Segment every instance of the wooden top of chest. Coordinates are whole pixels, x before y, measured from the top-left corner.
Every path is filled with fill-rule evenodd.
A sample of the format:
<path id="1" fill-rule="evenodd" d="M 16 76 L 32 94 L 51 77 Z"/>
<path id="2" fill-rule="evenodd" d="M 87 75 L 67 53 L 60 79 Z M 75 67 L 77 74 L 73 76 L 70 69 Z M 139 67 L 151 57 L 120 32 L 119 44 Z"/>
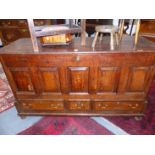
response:
<path id="1" fill-rule="evenodd" d="M 95 49 L 94 49 L 91 47 L 93 39 L 94 38 L 87 38 L 86 40 L 86 44 L 85 46 L 81 46 L 80 38 L 76 38 L 72 41 L 70 45 L 65 45 L 48 47 L 44 47 L 40 46 L 40 50 L 39 54 L 50 53 L 50 54 L 63 53 L 115 53 L 134 52 L 155 52 L 155 43 L 152 42 L 144 38 L 140 37 L 139 40 L 138 44 L 135 50 L 134 45 L 134 38 L 130 36 L 123 36 L 123 38 L 118 48 L 117 46 L 114 50 L 110 50 L 110 38 L 108 37 L 103 37 L 103 39 L 100 43 L 99 40 L 96 45 Z M 0 54 L 35 54 L 33 51 L 32 43 L 30 38 L 22 38 L 0 49 Z"/>

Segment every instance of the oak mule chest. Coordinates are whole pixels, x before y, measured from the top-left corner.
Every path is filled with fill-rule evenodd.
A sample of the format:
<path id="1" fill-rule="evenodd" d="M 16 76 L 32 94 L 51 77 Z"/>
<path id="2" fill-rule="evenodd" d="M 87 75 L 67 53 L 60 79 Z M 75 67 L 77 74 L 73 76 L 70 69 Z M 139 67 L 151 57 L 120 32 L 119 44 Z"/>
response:
<path id="1" fill-rule="evenodd" d="M 19 115 L 142 115 L 147 105 L 147 95 L 152 81 L 155 74 L 155 45 L 151 42 L 143 38 L 140 38 L 137 49 L 134 49 L 133 37 L 124 37 L 119 47 L 112 51 L 109 48 L 108 39 L 102 40 L 102 44 L 97 43 L 95 50 L 91 48 L 92 39 L 87 37 L 85 46 L 80 46 L 80 42 L 77 38 L 68 46 L 63 46 L 51 48 L 49 47 L 42 47 L 40 52 L 37 54 L 33 53 L 33 47 L 30 39 L 20 39 L 1 49 L 0 50 L 0 56 L 2 65 L 15 97 L 15 104 Z"/>

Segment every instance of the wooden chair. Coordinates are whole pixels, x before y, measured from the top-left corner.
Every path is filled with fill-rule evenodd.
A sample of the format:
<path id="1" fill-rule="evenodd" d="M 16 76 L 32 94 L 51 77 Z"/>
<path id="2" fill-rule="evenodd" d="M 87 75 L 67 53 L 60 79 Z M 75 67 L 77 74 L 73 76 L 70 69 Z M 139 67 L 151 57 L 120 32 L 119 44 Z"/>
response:
<path id="1" fill-rule="evenodd" d="M 119 45 L 120 40 L 121 41 L 123 33 L 124 27 L 124 20 L 120 20 L 120 21 L 118 26 L 110 25 L 100 25 L 95 27 L 96 32 L 95 35 L 92 45 L 92 46 L 94 49 L 98 38 L 99 33 L 101 33 L 100 36 L 100 41 L 102 40 L 103 34 L 104 33 L 110 33 L 110 39 L 111 37 L 110 42 L 110 46 L 112 51 L 114 48 L 114 43 L 115 45 L 114 40 L 115 40 L 117 45 Z"/>
<path id="2" fill-rule="evenodd" d="M 137 45 L 139 36 L 140 24 L 140 19 L 133 21 L 137 23 L 136 24 L 135 36 L 134 43 L 136 47 Z"/>
<path id="3" fill-rule="evenodd" d="M 81 45 L 85 45 L 85 38 L 86 40 L 85 31 L 85 19 L 82 19 L 81 22 L 81 26 L 78 26 L 73 24 L 73 20 L 71 19 L 69 20 L 69 24 L 67 25 L 63 25 L 68 27 L 68 29 L 67 29 L 62 28 L 61 30 L 61 26 L 59 30 L 53 29 L 52 31 L 52 25 L 46 26 L 48 25 L 44 26 L 34 26 L 34 22 L 33 19 L 28 19 L 28 24 L 30 32 L 31 39 L 32 41 L 34 52 L 37 53 L 39 52 L 39 47 L 38 40 L 37 38 L 45 36 L 49 36 L 62 34 L 73 33 L 71 34 L 76 33 L 81 33 Z M 47 31 L 42 31 L 46 28 Z"/>

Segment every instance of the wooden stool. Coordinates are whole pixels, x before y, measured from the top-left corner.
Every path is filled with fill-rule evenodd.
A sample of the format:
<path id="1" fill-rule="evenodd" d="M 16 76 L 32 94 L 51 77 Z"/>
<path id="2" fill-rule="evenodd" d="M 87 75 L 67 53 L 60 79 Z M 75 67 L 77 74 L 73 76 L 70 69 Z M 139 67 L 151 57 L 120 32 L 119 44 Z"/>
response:
<path id="1" fill-rule="evenodd" d="M 92 45 L 93 49 L 95 47 L 99 32 L 100 34 L 101 32 L 100 39 L 101 42 L 103 35 L 103 33 L 110 33 L 110 45 L 112 51 L 114 48 L 114 43 L 115 45 L 114 40 L 115 38 L 117 46 L 119 43 L 118 38 L 118 34 L 119 28 L 117 26 L 109 25 L 100 25 L 95 27 L 96 32 Z"/>

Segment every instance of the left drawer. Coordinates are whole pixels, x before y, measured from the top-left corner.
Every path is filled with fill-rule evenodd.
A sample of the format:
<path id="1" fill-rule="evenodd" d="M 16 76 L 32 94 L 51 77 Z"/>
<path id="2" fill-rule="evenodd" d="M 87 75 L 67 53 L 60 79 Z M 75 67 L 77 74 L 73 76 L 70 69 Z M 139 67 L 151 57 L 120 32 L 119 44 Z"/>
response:
<path id="1" fill-rule="evenodd" d="M 48 110 L 59 111 L 63 111 L 64 109 L 64 101 L 62 100 L 20 100 L 18 104 L 19 104 L 19 108 L 22 110 L 31 110 L 29 111 L 34 110 L 38 110 L 36 111 L 41 110 Z"/>

